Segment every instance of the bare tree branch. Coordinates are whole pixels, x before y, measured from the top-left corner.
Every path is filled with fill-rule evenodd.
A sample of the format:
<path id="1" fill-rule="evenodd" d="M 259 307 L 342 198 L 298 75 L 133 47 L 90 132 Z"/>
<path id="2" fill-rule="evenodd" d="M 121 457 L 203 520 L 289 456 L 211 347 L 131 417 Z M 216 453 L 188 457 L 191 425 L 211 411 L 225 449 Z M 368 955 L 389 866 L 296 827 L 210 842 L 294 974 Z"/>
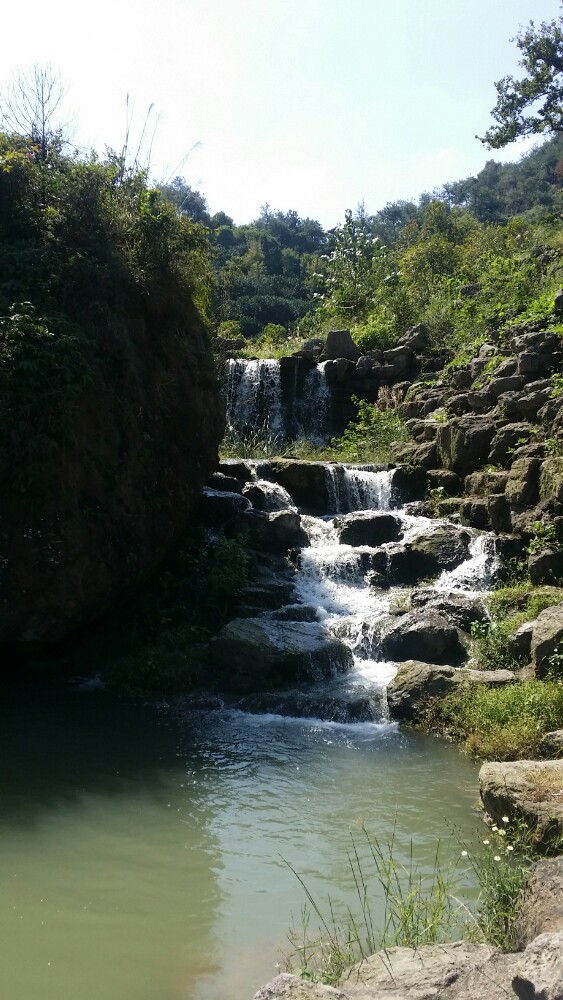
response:
<path id="1" fill-rule="evenodd" d="M 0 94 L 0 123 L 5 130 L 14 132 L 29 140 L 38 147 L 40 159 L 47 160 L 50 145 L 56 141 L 61 142 L 68 123 L 61 117 L 66 90 L 60 78 L 50 66 L 41 66 L 36 64 L 27 71 L 17 71 L 12 81 Z"/>

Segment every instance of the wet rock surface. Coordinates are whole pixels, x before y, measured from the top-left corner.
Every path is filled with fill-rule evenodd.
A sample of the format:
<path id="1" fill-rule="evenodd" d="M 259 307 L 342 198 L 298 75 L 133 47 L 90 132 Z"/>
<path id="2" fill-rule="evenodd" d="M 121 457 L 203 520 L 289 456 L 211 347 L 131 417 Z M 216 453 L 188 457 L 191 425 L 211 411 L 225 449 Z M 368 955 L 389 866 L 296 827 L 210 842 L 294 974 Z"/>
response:
<path id="1" fill-rule="evenodd" d="M 468 533 L 452 525 L 442 525 L 426 534 L 421 534 L 403 545 L 396 545 L 388 550 L 388 573 L 392 583 L 411 585 L 422 579 L 436 577 L 441 571 L 453 569 L 469 558 L 469 537 Z"/>
<path id="2" fill-rule="evenodd" d="M 413 612 L 397 617 L 393 616 L 382 619 L 378 626 L 380 652 L 383 658 L 395 661 L 404 661 L 416 657 L 425 663 L 459 664 L 467 658 L 466 650 L 460 639 L 459 631 L 439 613 L 425 610 L 424 612 Z"/>
<path id="3" fill-rule="evenodd" d="M 294 683 L 304 683 L 333 677 L 336 673 L 350 670 L 353 665 L 352 654 L 346 645 L 333 637 L 319 623 L 277 622 L 257 618 L 245 619 L 230 621 L 210 643 L 212 666 L 221 680 L 223 690 L 243 693 L 268 690 Z"/>
<path id="4" fill-rule="evenodd" d="M 402 535 L 400 519 L 391 514 L 367 511 L 350 513 L 336 519 L 334 523 L 340 542 L 355 546 L 359 545 L 378 546 L 385 542 L 395 541 Z"/>

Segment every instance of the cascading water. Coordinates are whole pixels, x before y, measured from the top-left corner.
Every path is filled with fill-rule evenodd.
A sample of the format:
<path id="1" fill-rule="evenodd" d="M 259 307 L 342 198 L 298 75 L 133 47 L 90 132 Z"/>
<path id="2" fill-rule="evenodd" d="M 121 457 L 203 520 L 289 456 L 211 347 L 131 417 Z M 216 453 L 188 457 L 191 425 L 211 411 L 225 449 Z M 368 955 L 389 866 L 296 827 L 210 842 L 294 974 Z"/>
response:
<path id="1" fill-rule="evenodd" d="M 494 537 L 489 534 L 479 534 L 472 539 L 469 546 L 470 558 L 453 570 L 443 573 L 434 584 L 434 589 L 442 591 L 459 590 L 470 592 L 486 591 L 492 587 L 498 566 L 498 559 L 495 553 Z"/>
<path id="2" fill-rule="evenodd" d="M 225 387 L 225 400 L 228 431 L 239 437 L 264 433 L 280 438 L 284 436 L 284 422 L 279 361 L 271 359 L 252 360 L 238 359 L 230 359 L 227 363 L 227 371 Z"/>
<path id="3" fill-rule="evenodd" d="M 296 438 L 306 440 L 315 445 L 321 445 L 326 443 L 328 438 L 328 427 L 331 398 L 331 390 L 326 380 L 325 369 L 326 361 L 314 366 L 306 376 L 301 390 L 294 403 L 293 413 L 296 424 Z"/>
<path id="4" fill-rule="evenodd" d="M 282 372 L 280 362 L 274 359 L 230 359 L 227 363 L 223 392 L 225 400 L 228 433 L 240 438 L 259 435 L 275 437 L 279 440 L 305 440 L 314 445 L 326 444 L 330 436 L 331 389 L 325 378 L 325 362 L 315 365 L 303 375 L 297 368 L 289 370 L 282 384 Z"/>
<path id="5" fill-rule="evenodd" d="M 321 622 L 328 633 L 348 645 L 353 655 L 354 668 L 350 673 L 342 675 L 315 693 L 309 691 L 297 698 L 294 692 L 268 696 L 269 710 L 287 714 L 297 711 L 304 714 L 318 713 L 322 718 L 351 722 L 359 718 L 381 724 L 387 719 L 385 689 L 396 670 L 396 664 L 381 658 L 378 645 L 380 623 L 390 615 L 394 606 L 406 600 L 405 588 L 395 587 L 380 592 L 369 587 L 369 574 L 380 565 L 381 554 L 390 543 L 375 548 L 368 545 L 351 545 L 340 542 L 335 516 L 347 512 L 372 510 L 387 511 L 391 505 L 391 472 L 333 465 L 326 465 L 331 511 L 325 518 L 302 514 L 301 522 L 311 544 L 301 550 L 295 588 L 299 602 L 315 611 L 316 622 Z M 433 585 L 433 590 L 445 594 L 484 592 L 491 584 L 496 566 L 492 536 L 477 533 L 470 541 L 468 558 L 453 570 L 443 571 Z M 400 522 L 402 544 L 417 537 L 430 535 L 445 523 L 396 509 L 393 514 Z"/>
<path id="6" fill-rule="evenodd" d="M 337 514 L 369 509 L 378 510 L 390 510 L 392 496 L 391 477 L 389 471 L 375 471 L 367 467 L 349 467 L 339 464 L 329 464 L 324 467 L 327 484 L 327 490 L 329 497 L 332 511 Z"/>

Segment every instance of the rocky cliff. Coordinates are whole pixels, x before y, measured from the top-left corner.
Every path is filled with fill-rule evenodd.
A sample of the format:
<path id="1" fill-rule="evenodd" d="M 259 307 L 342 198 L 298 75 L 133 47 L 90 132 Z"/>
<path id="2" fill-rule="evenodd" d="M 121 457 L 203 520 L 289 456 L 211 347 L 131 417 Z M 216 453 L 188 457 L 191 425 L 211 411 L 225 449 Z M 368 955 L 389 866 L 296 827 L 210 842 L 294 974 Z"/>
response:
<path id="1" fill-rule="evenodd" d="M 224 430 L 224 418 L 204 331 L 195 309 L 187 312 L 180 327 L 177 310 L 173 317 L 140 311 L 90 332 L 87 346 L 88 376 L 68 398 L 64 433 L 24 436 L 20 423 L 21 447 L 18 460 L 0 471 L 0 639 L 22 641 L 54 641 L 111 607 L 147 577 L 182 533 L 200 489 L 216 465 L 218 444 Z M 45 384 L 42 405 L 49 408 L 49 386 Z M 2 456 L 15 452 L 13 437 Z M 5 435 L 14 434 L 14 428 L 4 427 Z"/>

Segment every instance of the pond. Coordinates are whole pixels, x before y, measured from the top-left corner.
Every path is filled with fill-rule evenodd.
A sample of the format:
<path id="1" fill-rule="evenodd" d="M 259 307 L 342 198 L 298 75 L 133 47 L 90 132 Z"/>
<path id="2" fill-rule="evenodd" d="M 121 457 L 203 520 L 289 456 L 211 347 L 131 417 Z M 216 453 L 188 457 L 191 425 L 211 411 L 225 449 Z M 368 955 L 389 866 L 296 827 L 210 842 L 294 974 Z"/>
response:
<path id="1" fill-rule="evenodd" d="M 447 840 L 452 826 L 469 838 L 476 825 L 476 767 L 451 746 L 434 739 L 403 733 L 387 721 L 349 725 L 268 715 L 249 715 L 228 707 L 177 708 L 121 702 L 102 690 L 70 683 L 44 683 L 5 691 L 1 706 L 0 865 L 0 931 L 3 943 L 0 971 L 3 996 L 27 1000 L 64 1000 L 80 996 L 82 1000 L 248 1000 L 275 972 L 292 918 L 299 922 L 304 893 L 285 861 L 298 871 L 316 897 L 351 898 L 353 889 L 346 856 L 351 834 L 360 821 L 383 842 L 394 834 L 396 857 L 407 864 L 410 854 L 430 871 L 438 838 Z"/>

